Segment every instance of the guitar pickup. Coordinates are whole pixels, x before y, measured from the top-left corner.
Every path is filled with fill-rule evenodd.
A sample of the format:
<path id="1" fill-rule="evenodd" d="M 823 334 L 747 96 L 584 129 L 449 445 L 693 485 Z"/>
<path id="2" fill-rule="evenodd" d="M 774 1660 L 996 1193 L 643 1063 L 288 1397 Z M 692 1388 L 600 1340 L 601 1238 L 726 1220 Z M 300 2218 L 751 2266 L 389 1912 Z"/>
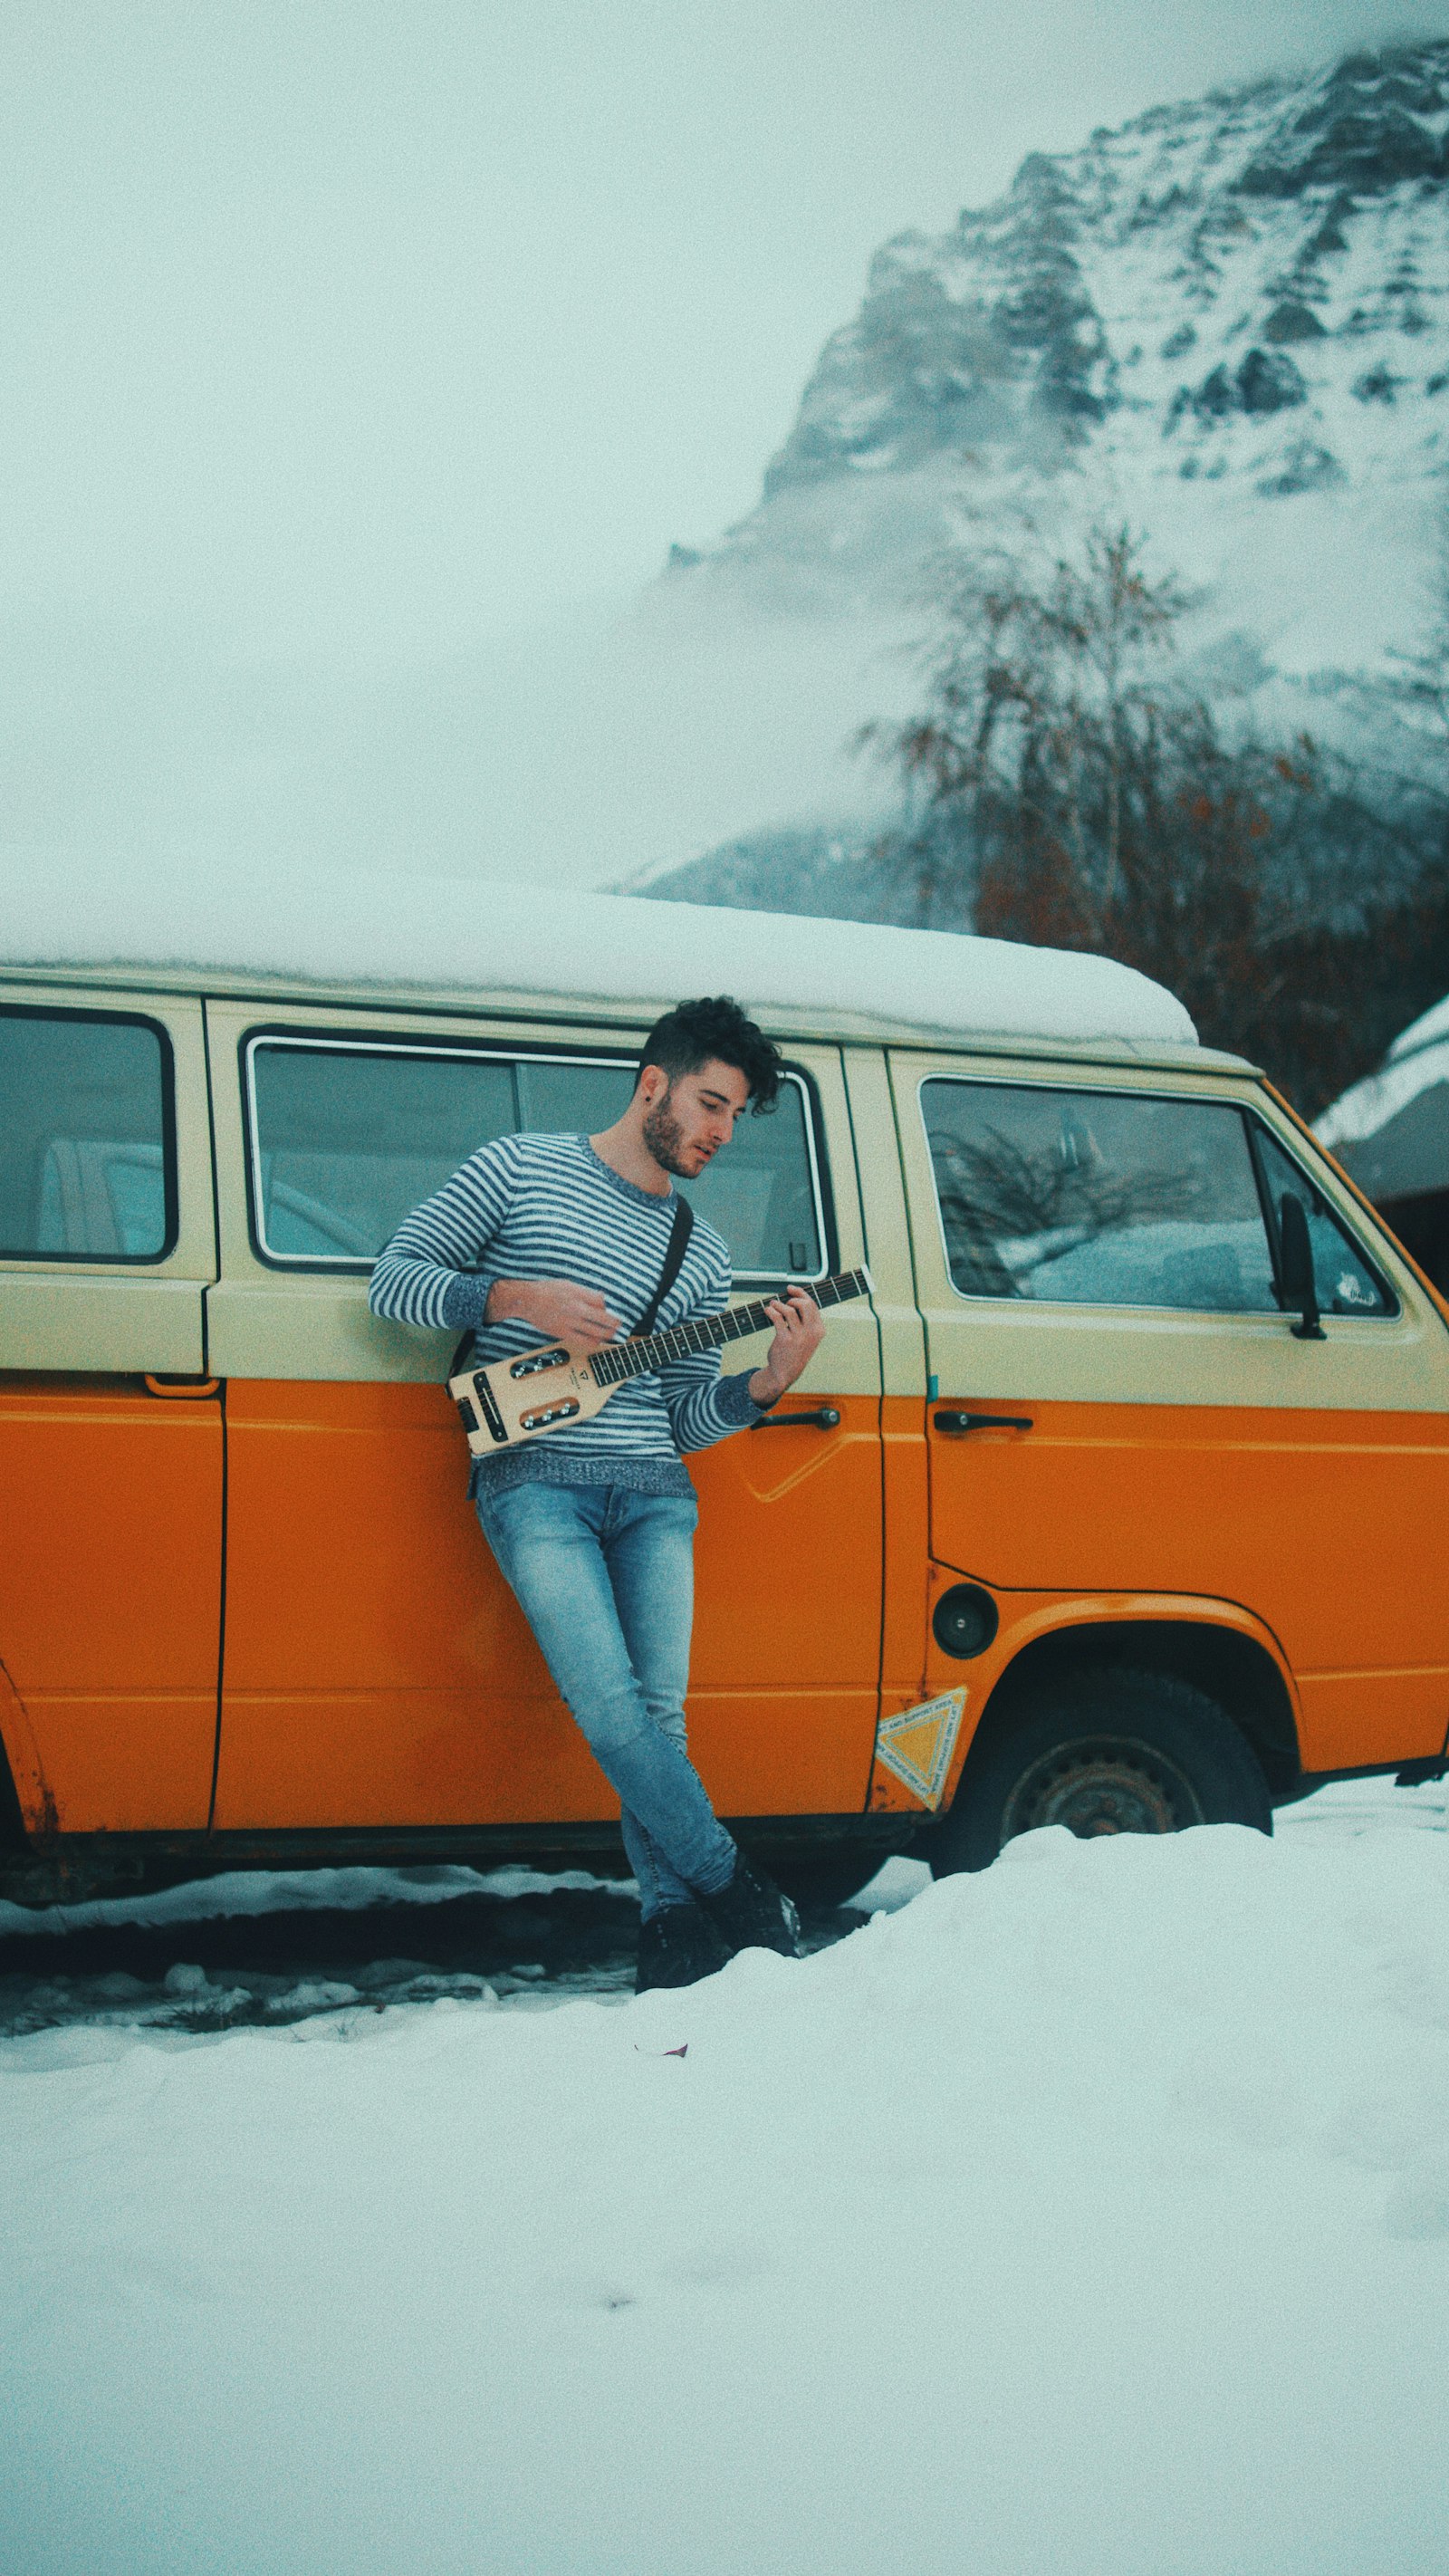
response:
<path id="1" fill-rule="evenodd" d="M 558 1402 L 551 1406 L 524 1414 L 520 1419 L 520 1427 L 527 1432 L 542 1430 L 577 1415 L 581 1409 L 578 1401 L 570 1399 Z"/>
<path id="2" fill-rule="evenodd" d="M 568 1364 L 569 1352 L 562 1347 L 552 1347 L 527 1354 L 510 1365 L 509 1375 L 512 1380 L 519 1380 L 546 1370 L 550 1370 Z"/>

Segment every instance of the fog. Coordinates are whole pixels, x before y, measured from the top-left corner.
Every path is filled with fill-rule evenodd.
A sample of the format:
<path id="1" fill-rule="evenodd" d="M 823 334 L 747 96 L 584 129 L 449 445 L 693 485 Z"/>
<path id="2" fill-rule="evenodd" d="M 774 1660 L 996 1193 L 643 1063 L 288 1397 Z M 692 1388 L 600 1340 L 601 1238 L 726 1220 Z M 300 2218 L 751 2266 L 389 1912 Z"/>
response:
<path id="1" fill-rule="evenodd" d="M 856 807 L 872 787 L 841 747 L 862 716 L 897 703 L 906 681 L 888 630 L 855 624 L 801 637 L 712 615 L 694 631 L 650 592 L 672 541 L 705 544 L 751 507 L 823 338 L 854 310 L 872 249 L 905 225 L 935 229 L 1004 186 L 1025 150 L 1064 148 L 1150 104 L 1392 36 L 1449 29 L 1449 1 L 1404 12 L 1331 0 L 1188 0 L 1176 11 L 1052 0 L 1025 16 L 970 0 L 672 0 L 545 0 L 525 13 L 474 0 L 10 0 L 0 23 L 6 342 L 0 433 L 6 512 L 0 595 L 6 839 L 48 869 L 152 854 L 205 867 L 312 860 L 585 883 L 671 862 L 760 823 Z"/>
<path id="2" fill-rule="evenodd" d="M 0 686 L 9 709 L 9 842 L 51 865 L 159 858 L 228 865 L 310 863 L 575 883 L 612 883 L 775 819 L 866 809 L 879 786 L 842 748 L 859 719 L 899 694 L 903 675 L 889 636 L 843 627 L 654 633 L 620 601 L 595 600 L 435 659 L 248 658 L 202 623 L 35 619 L 12 634 Z"/>

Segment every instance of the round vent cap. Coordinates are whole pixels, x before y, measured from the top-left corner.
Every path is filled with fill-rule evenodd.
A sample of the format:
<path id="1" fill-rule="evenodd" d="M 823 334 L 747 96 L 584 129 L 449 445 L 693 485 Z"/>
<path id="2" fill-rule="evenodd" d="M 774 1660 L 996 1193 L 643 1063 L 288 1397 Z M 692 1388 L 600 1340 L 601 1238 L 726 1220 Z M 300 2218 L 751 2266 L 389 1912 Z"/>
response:
<path id="1" fill-rule="evenodd" d="M 983 1652 L 993 1641 L 999 1625 L 999 1615 L 993 1598 L 979 1585 L 963 1583 L 950 1587 L 937 1601 L 932 1618 L 933 1634 L 942 1651 L 956 1659 L 969 1659 Z"/>

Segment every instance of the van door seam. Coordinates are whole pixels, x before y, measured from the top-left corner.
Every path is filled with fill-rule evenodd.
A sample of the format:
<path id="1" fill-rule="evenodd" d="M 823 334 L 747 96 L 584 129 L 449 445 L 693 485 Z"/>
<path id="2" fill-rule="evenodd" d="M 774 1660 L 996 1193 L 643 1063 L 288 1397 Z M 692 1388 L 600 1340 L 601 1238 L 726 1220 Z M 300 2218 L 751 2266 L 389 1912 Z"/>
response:
<path id="1" fill-rule="evenodd" d="M 213 1832 L 219 1774 L 225 1666 L 228 1577 L 229 1495 L 229 1433 L 226 1402 L 226 1385 L 223 1380 L 218 1397 L 222 1448 L 221 1461 L 219 1600 L 214 1738 L 210 1790 L 206 1831 Z"/>
<path id="2" fill-rule="evenodd" d="M 879 1598 L 876 1688 L 877 1729 L 884 1704 L 884 1645 L 887 1608 L 887 1493 L 885 1471 L 885 1354 L 881 1320 L 872 1298 L 872 1318 L 876 1334 L 879 1385 L 877 1427 L 877 1467 L 880 1503 Z M 855 1126 L 849 1074 L 849 1059 L 844 1050 L 838 1051 L 857 1192 L 857 1203 L 867 1267 L 870 1261 L 870 1232 L 867 1204 Z M 875 1775 L 875 1734 L 865 1777 L 862 1812 L 869 1814 Z"/>
<path id="3" fill-rule="evenodd" d="M 213 1831 L 218 1787 L 224 1681 L 228 1574 L 229 1495 L 229 1430 L 226 1401 L 226 1383 L 221 1381 L 218 1396 L 221 1454 L 220 1527 L 217 1660 L 212 1769 L 206 1830 Z M 203 1374 L 210 1376 L 209 1303 L 212 1288 L 220 1282 L 222 1242 L 218 1174 L 218 1144 L 211 1059 L 211 1037 L 208 999 L 203 995 L 201 1005 L 213 1221 L 213 1282 L 202 1288 L 202 1346 Z"/>
<path id="4" fill-rule="evenodd" d="M 209 1015 L 207 1003 L 204 997 L 201 1003 L 204 1066 L 207 1108 L 207 1124 L 210 1158 L 210 1178 L 213 1221 L 213 1281 L 202 1287 L 202 1375 L 210 1377 L 209 1354 L 209 1301 L 212 1288 L 219 1283 L 221 1263 L 221 1233 L 218 1178 L 218 1148 L 211 1062 Z"/>
<path id="5" fill-rule="evenodd" d="M 925 1690 L 925 1657 L 929 1643 L 927 1625 L 930 1615 L 931 1568 L 940 1561 L 936 1554 L 932 1453 L 926 1429 L 926 1414 L 938 1382 L 930 1367 L 932 1345 L 916 1250 L 911 1171 L 905 1151 L 896 1078 L 899 1049 L 888 1045 L 882 1048 L 888 1098 L 897 1151 L 897 1166 L 914 1305 L 919 1327 L 922 1365 L 926 1389 L 922 1404 L 923 1465 L 926 1481 L 926 1555 L 922 1607 L 923 1665 L 921 1688 Z M 932 1188 L 936 1187 L 933 1169 Z"/>

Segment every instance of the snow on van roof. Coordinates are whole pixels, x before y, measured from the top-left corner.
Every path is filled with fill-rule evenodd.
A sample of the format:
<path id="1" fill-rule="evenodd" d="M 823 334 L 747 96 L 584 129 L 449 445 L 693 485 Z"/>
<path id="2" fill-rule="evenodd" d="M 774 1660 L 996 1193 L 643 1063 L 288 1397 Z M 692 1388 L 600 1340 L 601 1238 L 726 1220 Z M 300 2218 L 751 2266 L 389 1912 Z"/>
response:
<path id="1" fill-rule="evenodd" d="M 1424 1091 L 1449 1080 L 1449 999 L 1448 995 L 1402 1031 L 1389 1048 L 1381 1066 L 1342 1094 L 1315 1122 L 1315 1134 L 1331 1151 L 1372 1138 Z"/>
<path id="2" fill-rule="evenodd" d="M 1165 988 L 1115 961 L 972 936 L 753 912 L 488 880 L 329 874 L 199 880 L 166 873 L 120 879 L 72 875 L 57 884 L 9 868 L 0 875 L 0 958 L 12 965 L 209 970 L 371 986 L 561 995 L 581 1000 L 652 1005 L 694 992 L 730 990 L 754 1010 L 797 1009 L 979 1035 L 1193 1044 L 1196 1034 L 1186 1009 Z"/>
<path id="3" fill-rule="evenodd" d="M 1449 996 L 1445 996 L 1404 1029 L 1394 1040 L 1387 1051 L 1386 1062 L 1397 1062 L 1431 1045 L 1449 1040 Z"/>

